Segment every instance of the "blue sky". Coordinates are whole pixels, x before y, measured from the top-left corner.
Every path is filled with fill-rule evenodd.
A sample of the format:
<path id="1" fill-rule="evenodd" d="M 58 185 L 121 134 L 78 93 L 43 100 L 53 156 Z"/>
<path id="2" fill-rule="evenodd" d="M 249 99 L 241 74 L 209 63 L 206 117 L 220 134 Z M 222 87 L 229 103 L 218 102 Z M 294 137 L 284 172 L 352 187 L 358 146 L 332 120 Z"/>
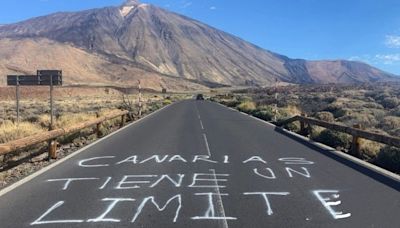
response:
<path id="1" fill-rule="evenodd" d="M 294 58 L 301 58 L 314 60 L 325 59 L 343 59 L 363 61 L 389 72 L 400 75 L 400 0 L 248 0 L 244 1 L 232 0 L 142 0 L 141 3 L 150 3 L 161 7 L 193 18 L 240 37 L 261 47 Z M 72 11 L 121 4 L 124 0 L 1 0 L 0 7 L 0 24 L 12 23 L 33 17 L 60 11 Z"/>

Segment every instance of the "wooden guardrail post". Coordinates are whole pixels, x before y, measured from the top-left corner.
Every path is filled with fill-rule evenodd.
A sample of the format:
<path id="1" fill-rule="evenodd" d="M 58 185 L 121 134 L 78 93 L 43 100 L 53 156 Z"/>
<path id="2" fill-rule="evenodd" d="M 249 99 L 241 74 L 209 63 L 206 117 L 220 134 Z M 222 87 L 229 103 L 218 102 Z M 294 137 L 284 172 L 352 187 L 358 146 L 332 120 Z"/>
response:
<path id="1" fill-rule="evenodd" d="M 313 129 L 311 124 L 309 123 L 308 122 L 307 129 L 307 134 L 309 138 L 311 138 L 313 133 Z"/>
<path id="2" fill-rule="evenodd" d="M 300 120 L 300 134 L 303 135 L 307 135 L 307 129 L 305 127 L 305 123 L 301 118 Z M 306 117 L 308 116 L 304 113 L 302 113 L 301 115 L 302 117 Z"/>
<path id="3" fill-rule="evenodd" d="M 52 159 L 57 159 L 57 144 L 58 144 L 55 140 L 51 140 L 49 143 L 49 156 L 48 154 L 49 160 Z"/>
<path id="4" fill-rule="evenodd" d="M 360 137 L 359 137 L 356 135 L 352 135 L 353 139 L 352 140 L 352 145 L 351 147 L 352 155 L 358 158 L 362 157 L 361 156 L 360 151 Z M 360 124 L 356 124 L 352 126 L 354 127 L 352 128 L 361 129 L 361 125 Z"/>
<path id="5" fill-rule="evenodd" d="M 101 126 L 101 122 L 100 122 L 96 124 L 96 134 L 99 139 L 101 136 L 101 129 L 100 131 Z M 99 118 L 100 116 L 100 115 L 97 111 L 96 113 L 96 117 Z"/>
<path id="6" fill-rule="evenodd" d="M 55 139 L 52 139 L 48 141 L 48 160 L 55 159 L 57 158 L 57 143 Z M 50 123 L 49 130 L 50 131 L 54 130 L 54 124 L 52 123 Z"/>
<path id="7" fill-rule="evenodd" d="M 125 113 L 124 115 L 121 116 L 121 120 L 120 127 L 121 128 L 125 125 L 126 117 Z"/>

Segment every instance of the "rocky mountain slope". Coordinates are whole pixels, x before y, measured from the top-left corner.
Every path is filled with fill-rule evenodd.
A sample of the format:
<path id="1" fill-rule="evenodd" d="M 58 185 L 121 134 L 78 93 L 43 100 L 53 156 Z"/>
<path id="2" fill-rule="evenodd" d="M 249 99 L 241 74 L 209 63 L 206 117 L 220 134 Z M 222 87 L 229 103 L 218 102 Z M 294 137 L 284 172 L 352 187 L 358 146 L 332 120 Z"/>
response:
<path id="1" fill-rule="evenodd" d="M 295 83 L 346 83 L 394 80 L 393 75 L 379 70 L 363 63 L 346 61 L 317 61 L 295 60 L 260 48 L 239 38 L 216 29 L 197 21 L 148 4 L 142 4 L 134 0 L 128 0 L 122 6 L 88 10 L 80 12 L 62 12 L 0 27 L 0 45 L 6 46 L 10 43 L 16 43 L 20 48 L 16 54 L 23 57 L 12 56 L 17 52 L 10 50 L 9 52 L 0 49 L 0 70 L 2 74 L 17 71 L 23 72 L 51 66 L 63 69 L 67 76 L 67 82 L 105 82 L 121 83 L 133 81 L 140 77 L 144 80 L 149 79 L 151 86 L 162 87 L 172 83 L 174 87 L 199 88 L 211 85 L 269 85 L 277 79 L 284 82 Z M 62 59 L 52 58 L 40 59 L 33 56 L 46 54 L 53 56 L 64 55 Z M 24 46 L 28 46 L 35 42 L 41 48 L 28 52 Z"/>

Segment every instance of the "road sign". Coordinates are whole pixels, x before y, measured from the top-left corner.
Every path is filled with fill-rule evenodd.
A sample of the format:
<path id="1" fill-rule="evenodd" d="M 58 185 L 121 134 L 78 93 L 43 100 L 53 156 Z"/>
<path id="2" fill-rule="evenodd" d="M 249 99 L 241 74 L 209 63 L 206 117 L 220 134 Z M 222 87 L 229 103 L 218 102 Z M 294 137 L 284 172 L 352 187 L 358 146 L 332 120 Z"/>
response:
<path id="1" fill-rule="evenodd" d="M 29 85 L 36 86 L 39 84 L 36 75 L 8 75 L 7 78 L 7 85 L 12 86 L 20 85 L 27 86 Z"/>
<path id="2" fill-rule="evenodd" d="M 62 72 L 60 71 L 51 71 L 47 70 L 45 71 L 38 71 L 38 75 L 8 75 L 7 78 L 7 85 L 12 86 L 20 85 L 23 86 L 47 86 L 51 85 L 56 86 L 61 86 L 62 84 Z"/>
<path id="3" fill-rule="evenodd" d="M 54 85 L 62 85 L 62 71 L 58 70 L 38 70 L 37 72 L 38 80 L 39 80 L 41 85 L 49 85 L 51 84 L 51 78 L 53 82 L 52 83 Z"/>
<path id="4" fill-rule="evenodd" d="M 62 75 L 62 71 L 60 70 L 37 70 L 37 74 L 38 76 L 41 75 Z"/>

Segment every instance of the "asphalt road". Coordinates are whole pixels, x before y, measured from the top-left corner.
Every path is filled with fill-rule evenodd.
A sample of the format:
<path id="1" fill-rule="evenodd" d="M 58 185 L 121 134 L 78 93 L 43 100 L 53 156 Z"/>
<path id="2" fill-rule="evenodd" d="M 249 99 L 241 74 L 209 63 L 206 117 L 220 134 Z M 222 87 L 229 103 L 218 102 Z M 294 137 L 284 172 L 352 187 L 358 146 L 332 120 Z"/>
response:
<path id="1" fill-rule="evenodd" d="M 192 227 L 206 228 L 218 227 L 378 227 L 400 227 L 400 184 L 387 178 L 282 132 L 269 125 L 214 103 L 203 101 L 183 101 L 168 107 L 148 117 L 89 147 L 51 169 L 32 179 L 0 197 L 0 228 L 35 227 Z"/>

